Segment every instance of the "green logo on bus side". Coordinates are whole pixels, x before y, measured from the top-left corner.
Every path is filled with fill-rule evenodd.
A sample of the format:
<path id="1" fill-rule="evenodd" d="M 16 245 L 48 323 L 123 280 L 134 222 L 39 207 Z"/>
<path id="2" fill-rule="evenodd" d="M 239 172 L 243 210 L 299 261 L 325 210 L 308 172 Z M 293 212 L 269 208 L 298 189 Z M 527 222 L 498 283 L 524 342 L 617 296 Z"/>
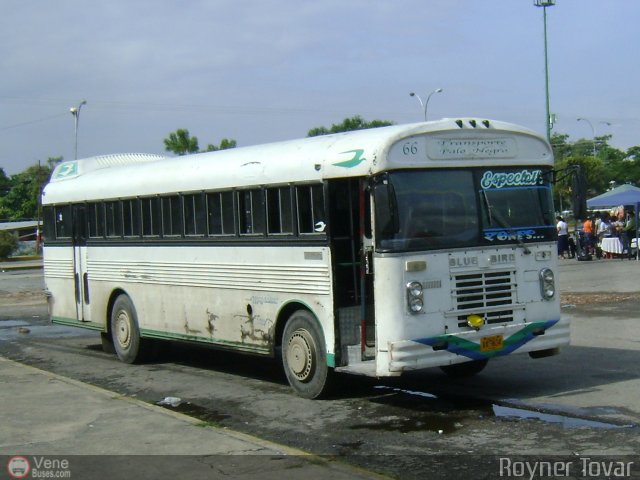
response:
<path id="1" fill-rule="evenodd" d="M 60 165 L 59 169 L 55 177 L 57 179 L 61 178 L 65 178 L 77 175 L 78 171 L 78 165 L 75 161 L 73 162 L 66 162 Z"/>
<path id="2" fill-rule="evenodd" d="M 362 157 L 364 150 L 362 149 L 357 149 L 343 152 L 340 154 L 345 154 L 352 153 L 353 157 L 349 160 L 333 163 L 334 166 L 349 168 L 353 168 L 357 166 L 363 162 L 367 160 Z"/>

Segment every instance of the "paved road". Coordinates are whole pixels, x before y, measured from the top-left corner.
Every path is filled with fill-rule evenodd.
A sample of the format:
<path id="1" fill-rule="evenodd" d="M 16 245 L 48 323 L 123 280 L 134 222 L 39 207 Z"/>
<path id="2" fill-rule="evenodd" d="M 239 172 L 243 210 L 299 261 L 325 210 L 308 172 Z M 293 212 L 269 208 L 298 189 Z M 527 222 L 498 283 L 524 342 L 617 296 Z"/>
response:
<path id="1" fill-rule="evenodd" d="M 622 260 L 618 259 L 604 260 L 595 260 L 587 262 L 579 262 L 572 259 L 560 260 L 560 285 L 562 293 L 570 293 L 581 292 L 590 294 L 607 293 L 635 293 L 640 294 L 640 262 L 633 260 Z"/>

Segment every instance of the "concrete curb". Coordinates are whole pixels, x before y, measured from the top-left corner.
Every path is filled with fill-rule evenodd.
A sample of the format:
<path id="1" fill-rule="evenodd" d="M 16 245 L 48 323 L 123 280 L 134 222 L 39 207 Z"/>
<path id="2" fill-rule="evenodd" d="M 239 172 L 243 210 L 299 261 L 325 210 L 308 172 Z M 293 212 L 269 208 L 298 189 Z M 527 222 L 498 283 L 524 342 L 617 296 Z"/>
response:
<path id="1" fill-rule="evenodd" d="M 0 262 L 0 271 L 4 272 L 7 271 L 21 270 L 42 269 L 43 267 L 43 260 L 22 260 L 20 261 L 6 261 Z"/>

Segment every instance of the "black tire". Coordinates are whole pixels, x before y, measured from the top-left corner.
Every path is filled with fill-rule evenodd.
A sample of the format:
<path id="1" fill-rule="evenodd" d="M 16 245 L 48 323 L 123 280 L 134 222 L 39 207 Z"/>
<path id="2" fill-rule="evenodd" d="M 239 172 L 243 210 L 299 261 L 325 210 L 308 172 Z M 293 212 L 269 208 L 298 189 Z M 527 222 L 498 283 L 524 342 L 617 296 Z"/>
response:
<path id="1" fill-rule="evenodd" d="M 112 340 L 115 352 L 120 360 L 125 363 L 132 363 L 141 362 L 143 355 L 143 351 L 136 311 L 132 301 L 127 295 L 119 295 L 114 303 L 111 315 L 111 328 Z"/>
<path id="2" fill-rule="evenodd" d="M 489 360 L 487 358 L 482 360 L 476 360 L 463 363 L 441 366 L 441 370 L 448 376 L 452 378 L 464 378 L 473 376 L 481 372 L 487 365 Z"/>
<path id="3" fill-rule="evenodd" d="M 305 310 L 300 310 L 293 313 L 287 321 L 282 338 L 282 359 L 284 370 L 290 385 L 300 397 L 311 399 L 315 399 L 327 394 L 330 388 L 333 372 L 327 365 L 324 337 L 316 319 L 311 313 Z"/>

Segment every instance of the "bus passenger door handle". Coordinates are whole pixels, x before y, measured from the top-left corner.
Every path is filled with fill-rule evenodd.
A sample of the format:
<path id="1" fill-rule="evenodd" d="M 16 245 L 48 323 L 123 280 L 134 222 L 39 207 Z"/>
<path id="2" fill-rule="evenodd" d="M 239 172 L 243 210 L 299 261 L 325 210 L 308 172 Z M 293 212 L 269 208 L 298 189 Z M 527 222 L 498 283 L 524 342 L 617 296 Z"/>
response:
<path id="1" fill-rule="evenodd" d="M 90 301 L 89 292 L 88 273 L 84 273 L 83 276 L 83 283 L 84 299 L 84 303 L 89 305 Z"/>
<path id="2" fill-rule="evenodd" d="M 80 287 L 81 289 L 79 274 L 75 273 L 74 277 L 75 291 L 76 303 L 80 303 L 81 298 Z"/>

